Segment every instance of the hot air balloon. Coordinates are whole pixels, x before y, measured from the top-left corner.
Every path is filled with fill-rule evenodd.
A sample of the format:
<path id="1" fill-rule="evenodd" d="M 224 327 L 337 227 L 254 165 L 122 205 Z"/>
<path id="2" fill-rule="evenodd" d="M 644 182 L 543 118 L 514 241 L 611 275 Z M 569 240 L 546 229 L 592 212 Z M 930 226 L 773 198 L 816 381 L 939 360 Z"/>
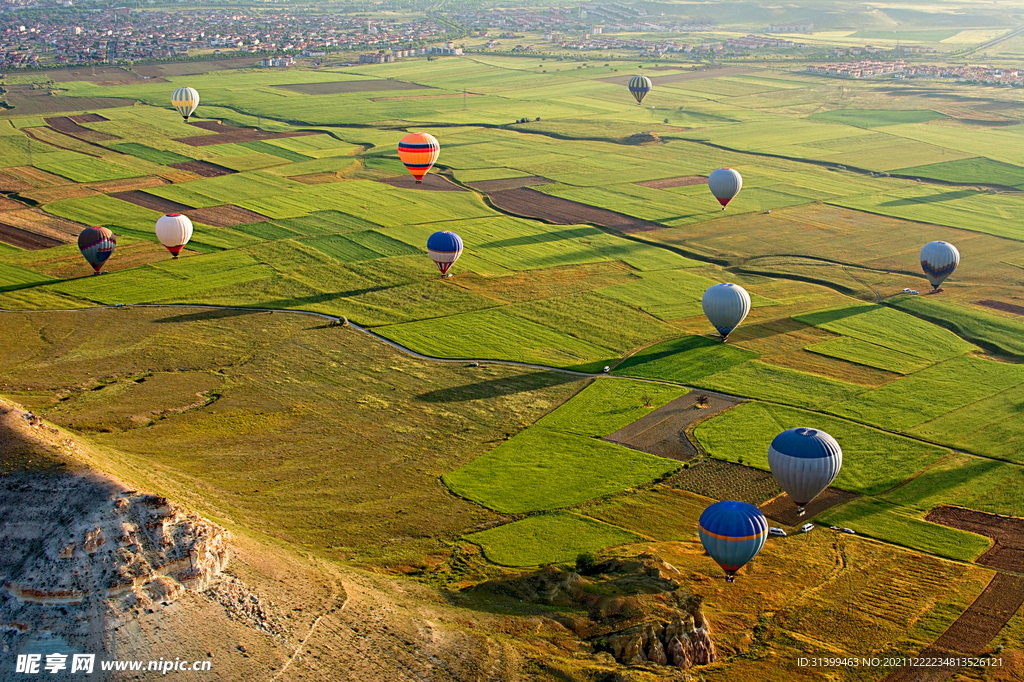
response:
<path id="1" fill-rule="evenodd" d="M 175 90 L 172 95 L 171 101 L 173 106 L 183 117 L 185 122 L 188 123 L 189 118 L 194 112 L 198 106 L 200 101 L 198 92 L 194 88 L 188 87 L 183 87 Z"/>
<path id="2" fill-rule="evenodd" d="M 739 172 L 730 168 L 722 168 L 714 170 L 709 177 L 708 182 L 709 189 L 719 202 L 724 210 L 729 202 L 738 195 L 742 187 L 742 178 Z"/>
<path id="3" fill-rule="evenodd" d="M 719 332 L 724 343 L 729 334 L 744 320 L 751 308 L 751 302 L 749 294 L 741 286 L 731 283 L 721 283 L 707 289 L 702 298 L 702 306 L 706 316 L 712 324 Z"/>
<path id="4" fill-rule="evenodd" d="M 448 270 L 459 258 L 463 250 L 463 242 L 458 234 L 448 231 L 440 231 L 433 234 L 428 238 L 427 245 L 428 253 L 439 269 L 443 276 L 448 276 Z"/>
<path id="5" fill-rule="evenodd" d="M 765 542 L 768 534 L 768 522 L 764 515 L 754 505 L 737 501 L 720 501 L 706 508 L 699 519 L 699 536 L 706 551 L 725 570 L 727 582 L 733 582 L 736 572 L 759 553 Z"/>
<path id="6" fill-rule="evenodd" d="M 799 427 L 783 431 L 771 443 L 768 454 L 769 466 L 776 481 L 798 507 L 798 515 L 803 515 L 805 506 L 831 484 L 838 474 L 842 465 L 842 451 L 836 440 L 826 432 L 811 428 Z"/>
<path id="7" fill-rule="evenodd" d="M 115 236 L 110 230 L 104 227 L 88 227 L 79 234 L 78 245 L 87 262 L 92 265 L 97 275 L 101 273 L 102 267 L 112 254 L 116 244 Z"/>
<path id="8" fill-rule="evenodd" d="M 398 146 L 399 158 L 414 177 L 417 184 L 421 183 L 423 178 L 429 171 L 438 158 L 440 147 L 436 138 L 429 134 L 421 132 L 413 132 L 403 137 Z"/>
<path id="9" fill-rule="evenodd" d="M 163 215 L 155 224 L 155 233 L 161 243 L 170 251 L 174 259 L 178 258 L 183 247 L 190 239 L 193 233 L 193 225 L 188 217 L 177 213 Z"/>
<path id="10" fill-rule="evenodd" d="M 926 244 L 920 253 L 921 266 L 927 278 L 933 287 L 933 291 L 938 291 L 942 283 L 952 274 L 959 264 L 960 258 L 959 252 L 952 244 L 942 241 L 934 241 Z"/>
<path id="11" fill-rule="evenodd" d="M 651 80 L 645 76 L 635 76 L 630 79 L 628 86 L 630 92 L 636 100 L 638 105 L 641 105 L 642 101 L 651 90 L 653 86 Z"/>

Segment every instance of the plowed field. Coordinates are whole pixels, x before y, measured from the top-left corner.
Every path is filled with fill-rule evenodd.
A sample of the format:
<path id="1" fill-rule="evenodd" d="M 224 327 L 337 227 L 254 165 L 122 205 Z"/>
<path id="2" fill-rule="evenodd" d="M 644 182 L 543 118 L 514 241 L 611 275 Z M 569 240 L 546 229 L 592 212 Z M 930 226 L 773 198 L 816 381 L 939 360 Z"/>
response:
<path id="1" fill-rule="evenodd" d="M 552 196 L 527 188 L 519 188 L 487 194 L 496 208 L 521 216 L 540 219 L 553 224 L 575 224 L 588 223 L 597 225 L 624 233 L 631 233 L 661 229 L 658 224 L 607 210 Z"/>

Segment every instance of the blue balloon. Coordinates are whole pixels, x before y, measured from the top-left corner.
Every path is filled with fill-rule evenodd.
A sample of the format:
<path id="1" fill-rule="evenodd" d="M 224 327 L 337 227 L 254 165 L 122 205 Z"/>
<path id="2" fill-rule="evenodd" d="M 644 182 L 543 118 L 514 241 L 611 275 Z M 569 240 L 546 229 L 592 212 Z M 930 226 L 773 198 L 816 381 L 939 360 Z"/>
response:
<path id="1" fill-rule="evenodd" d="M 448 231 L 441 231 L 432 234 L 427 241 L 428 253 L 443 275 L 447 275 L 448 270 L 460 256 L 463 250 L 463 241 L 456 233 Z"/>
<path id="2" fill-rule="evenodd" d="M 732 582 L 736 572 L 759 553 L 767 538 L 768 532 L 768 522 L 764 515 L 753 505 L 737 501 L 721 501 L 710 506 L 703 512 L 699 520 L 699 536 L 707 552 L 725 570 L 727 581 Z"/>

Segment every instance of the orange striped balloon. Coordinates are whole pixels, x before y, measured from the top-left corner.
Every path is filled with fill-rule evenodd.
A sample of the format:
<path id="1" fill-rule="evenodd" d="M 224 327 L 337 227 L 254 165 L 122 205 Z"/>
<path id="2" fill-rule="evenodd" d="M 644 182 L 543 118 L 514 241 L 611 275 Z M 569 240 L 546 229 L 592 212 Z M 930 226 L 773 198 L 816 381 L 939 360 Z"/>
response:
<path id="1" fill-rule="evenodd" d="M 419 184 L 439 157 L 440 146 L 436 138 L 429 134 L 421 132 L 408 133 L 399 143 L 398 148 L 399 156 L 401 160 Z"/>

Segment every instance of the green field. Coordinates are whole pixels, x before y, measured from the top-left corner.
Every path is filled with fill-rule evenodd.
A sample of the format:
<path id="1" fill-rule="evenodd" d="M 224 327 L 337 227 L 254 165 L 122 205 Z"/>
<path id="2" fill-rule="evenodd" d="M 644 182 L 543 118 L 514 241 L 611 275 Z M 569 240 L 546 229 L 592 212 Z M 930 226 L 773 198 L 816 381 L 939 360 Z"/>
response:
<path id="1" fill-rule="evenodd" d="M 539 421 L 538 425 L 554 430 L 592 437 L 604 437 L 644 416 L 653 410 L 685 394 L 687 389 L 674 386 L 638 381 L 598 379 L 578 395 Z"/>
<path id="2" fill-rule="evenodd" d="M 179 499 L 244 536 L 260 534 L 315 560 L 371 567 L 382 581 L 398 574 L 459 601 L 483 580 L 519 580 L 522 568 L 573 562 L 580 552 L 623 555 L 649 550 L 680 569 L 679 585 L 703 598 L 722 661 L 700 671 L 709 682 L 817 680 L 794 663 L 798 655 L 907 655 L 925 648 L 973 601 L 991 573 L 973 564 L 988 540 L 923 520 L 937 504 L 1023 517 L 1024 324 L 1019 319 L 1024 246 L 1024 185 L 1024 111 L 1016 88 L 931 78 L 835 79 L 804 70 L 864 41 L 915 40 L 974 64 L 973 49 L 1000 34 L 1006 19 L 963 10 L 964 33 L 928 22 L 950 12 L 878 6 L 851 19 L 858 29 L 834 29 L 836 11 L 805 7 L 767 9 L 773 22 L 816 21 L 805 48 L 718 55 L 713 66 L 671 53 L 639 63 L 619 54 L 542 54 L 560 48 L 527 31 L 528 56 L 471 51 L 459 58 L 403 59 L 390 64 L 226 70 L 116 82 L 63 81 L 48 106 L 125 96 L 139 104 L 98 110 L 83 126 L 115 138 L 60 135 L 36 112 L 0 111 L 0 222 L 63 245 L 32 250 L 0 245 L 0 309 L 36 309 L 141 303 L 218 305 L 242 310 L 134 308 L 76 313 L 2 313 L 0 331 L 9 350 L 0 361 L 11 400 L 89 438 L 131 485 Z M 780 430 L 801 425 L 825 429 L 843 445 L 845 466 L 833 486 L 859 495 L 818 519 L 856 529 L 859 536 L 821 532 L 774 538 L 729 586 L 696 538 L 696 518 L 713 501 L 676 486 L 721 496 L 766 478 L 768 444 Z M 722 392 L 748 401 L 693 426 L 692 435 L 708 456 L 688 465 L 600 440 L 690 391 Z M 171 260 L 152 232 L 160 213 L 110 196 L 129 188 L 210 212 L 221 227 L 199 221 L 181 259 Z M 722 344 L 702 312 L 703 291 L 721 281 L 742 284 L 753 296 L 748 319 Z M 430 131 L 442 146 L 434 173 L 462 186 L 432 192 L 411 183 L 395 146 L 411 130 Z M 902 296 L 903 288 L 926 289 L 918 260 L 922 244 L 939 238 L 957 244 L 963 261 L 938 296 Z M 73 241 L 82 224 L 109 226 L 120 238 L 106 275 L 92 278 Z M 678 39 L 717 41 L 762 30 L 769 16 L 727 4 L 715 7 L 715 29 Z M 570 665 L 545 667 L 571 648 L 572 636 L 559 629 L 562 644 L 521 660 L 553 679 L 594 679 L 598 672 L 578 650 Z M 166 104 L 168 89 L 188 84 L 203 93 L 197 118 L 250 130 L 227 136 L 184 124 Z M 445 279 L 427 255 L 426 240 L 439 229 L 458 232 L 466 249 Z M 708 191 L 706 176 L 720 166 L 740 170 L 744 188 L 724 212 Z M 381 90 L 312 95 L 275 86 L 353 80 L 382 82 Z M 616 78 L 649 72 L 657 86 L 639 108 Z M 542 184 L 501 196 L 465 184 L 530 176 Z M 1014 39 L 978 50 L 997 68 L 1015 68 Z M 548 626 L 521 638 L 519 615 L 507 615 L 508 641 L 548 642 Z M 238 172 L 213 177 L 169 167 L 195 159 Z M 321 319 L 253 308 L 341 315 L 383 339 Z M 648 222 L 623 223 L 550 198 L 570 200 Z M 690 11 L 665 4 L 652 8 L 670 24 Z M 402 12 L 380 7 L 367 20 L 390 20 Z M 866 680 L 864 671 L 841 670 L 836 680 Z M 936 54 L 907 53 L 908 63 L 931 63 Z M 37 76 L 8 73 L 5 88 Z M 660 42 L 661 32 L 622 34 Z M 396 81 L 428 87 L 389 91 Z"/>
<path id="3" fill-rule="evenodd" d="M 649 482 L 679 468 L 680 462 L 657 457 L 594 439 L 535 426 L 519 434 L 467 465 L 444 476 L 443 481 L 457 495 L 504 513 L 519 513 L 556 509 L 573 505 Z"/>
<path id="4" fill-rule="evenodd" d="M 821 523 L 849 527 L 861 534 L 895 544 L 955 560 L 969 562 L 988 550 L 991 544 L 990 539 L 975 534 L 924 521 L 922 516 L 875 499 L 854 500 L 840 507 L 828 510 L 817 517 Z"/>
<path id="5" fill-rule="evenodd" d="M 642 541 L 640 536 L 613 526 L 573 514 L 556 512 L 531 516 L 516 522 L 465 536 L 467 540 L 479 545 L 488 559 L 498 564 L 509 566 L 534 566 L 555 563 L 572 563 L 582 552 L 599 552 L 609 546 L 618 545 Z"/>
<path id="6" fill-rule="evenodd" d="M 832 111 L 817 113 L 811 116 L 810 120 L 835 122 L 862 128 L 874 128 L 894 125 L 914 123 L 923 123 L 944 117 L 938 112 L 927 110 L 861 110 L 839 109 Z"/>
<path id="7" fill-rule="evenodd" d="M 720 339 L 707 337 L 691 336 L 660 343 L 635 353 L 616 367 L 615 373 L 620 375 L 672 380 L 681 383 L 690 383 L 758 357 L 755 353 L 722 343 Z"/>
<path id="8" fill-rule="evenodd" d="M 758 402 L 748 402 L 698 425 L 694 432 L 696 439 L 710 456 L 768 470 L 768 448 L 775 436 L 787 429 L 802 426 L 823 430 L 835 438 L 843 450 L 843 467 L 834 485 L 839 488 L 865 494 L 878 494 L 898 484 L 948 453 L 945 449 L 891 434 L 848 421 L 792 408 Z"/>

